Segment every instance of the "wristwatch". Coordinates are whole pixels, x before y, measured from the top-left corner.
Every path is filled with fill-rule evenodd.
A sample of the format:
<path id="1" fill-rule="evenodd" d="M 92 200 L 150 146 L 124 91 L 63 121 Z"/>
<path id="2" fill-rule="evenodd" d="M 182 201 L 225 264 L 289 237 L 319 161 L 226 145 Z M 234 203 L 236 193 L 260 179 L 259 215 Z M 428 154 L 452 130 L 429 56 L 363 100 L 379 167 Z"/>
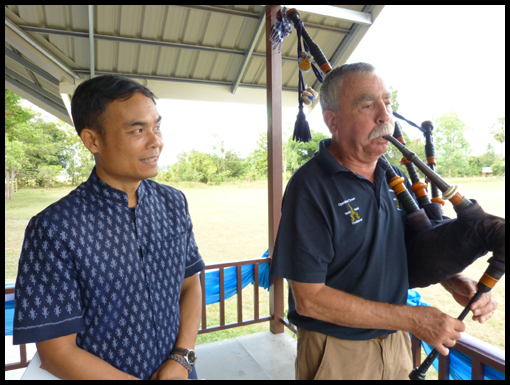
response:
<path id="1" fill-rule="evenodd" d="M 195 364 L 197 359 L 195 352 L 191 349 L 187 349 L 176 347 L 174 347 L 168 359 L 172 359 L 178 362 L 186 368 L 191 373 L 192 368 Z M 179 357 L 182 356 L 183 358 Z"/>

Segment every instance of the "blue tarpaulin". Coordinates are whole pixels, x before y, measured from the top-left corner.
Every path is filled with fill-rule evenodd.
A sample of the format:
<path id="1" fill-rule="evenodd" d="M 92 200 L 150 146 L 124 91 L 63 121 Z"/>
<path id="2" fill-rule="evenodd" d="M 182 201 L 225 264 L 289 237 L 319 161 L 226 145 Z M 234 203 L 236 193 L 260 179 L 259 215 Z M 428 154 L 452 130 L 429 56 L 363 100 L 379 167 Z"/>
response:
<path id="1" fill-rule="evenodd" d="M 6 301 L 5 304 L 5 334 L 6 336 L 11 335 L 13 335 L 13 329 L 14 309 L 14 300 L 10 300 L 12 301 Z"/>
<path id="2" fill-rule="evenodd" d="M 220 301 L 219 269 L 205 271 L 205 282 L 206 286 L 205 290 L 206 294 L 206 305 L 217 303 Z M 237 266 L 233 266 L 224 269 L 224 290 L 225 300 L 237 294 Z M 259 286 L 267 290 L 269 289 L 269 263 L 259 263 Z M 254 283 L 254 264 L 250 265 L 245 265 L 241 266 L 242 276 L 242 288 Z M 262 258 L 268 258 L 268 250 L 263 254 Z"/>
<path id="3" fill-rule="evenodd" d="M 5 296 L 5 335 L 8 336 L 13 334 L 14 307 L 14 294 L 10 294 Z M 14 288 L 15 284 L 5 284 L 5 289 L 10 288 Z"/>

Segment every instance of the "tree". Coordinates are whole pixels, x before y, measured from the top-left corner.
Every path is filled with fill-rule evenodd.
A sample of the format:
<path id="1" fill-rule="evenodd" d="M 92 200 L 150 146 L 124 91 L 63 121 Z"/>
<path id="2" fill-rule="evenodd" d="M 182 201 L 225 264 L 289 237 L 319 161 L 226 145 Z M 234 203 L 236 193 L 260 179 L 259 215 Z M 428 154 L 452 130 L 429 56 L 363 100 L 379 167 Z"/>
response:
<path id="1" fill-rule="evenodd" d="M 498 122 L 493 125 L 490 130 L 491 134 L 493 135 L 495 140 L 500 143 L 500 153 L 502 157 L 503 155 L 503 144 L 505 141 L 505 117 L 504 117 L 496 119 Z"/>
<path id="2" fill-rule="evenodd" d="M 437 162 L 437 170 L 441 175 L 447 173 L 448 177 L 457 176 L 466 176 L 466 168 L 467 160 L 470 150 L 470 146 L 463 133 L 467 130 L 467 126 L 461 121 L 456 113 L 452 111 L 443 115 L 438 119 L 434 120 L 436 127 L 434 131 L 435 135 L 435 150 Z"/>
<path id="3" fill-rule="evenodd" d="M 391 85 L 390 87 L 390 91 L 392 95 L 392 101 L 391 103 L 392 111 L 397 112 L 399 105 L 397 98 L 398 94 L 398 90 L 394 90 Z"/>
<path id="4" fill-rule="evenodd" d="M 213 150 L 219 150 L 219 154 L 216 154 L 215 158 L 216 160 L 216 165 L 218 170 L 223 170 L 224 173 L 225 171 L 225 152 L 224 141 L 219 139 L 218 135 L 213 133 L 213 136 L 216 141 L 216 142 L 213 146 Z"/>
<path id="5" fill-rule="evenodd" d="M 415 153 L 421 160 L 426 159 L 425 152 L 425 141 L 423 137 L 411 140 L 404 129 L 402 129 L 402 124 L 398 123 L 401 127 L 401 131 L 407 148 Z M 407 174 L 407 167 L 401 163 L 403 156 L 401 152 L 392 145 L 389 145 L 385 156 L 389 163 L 397 166 L 403 171 Z"/>
<path id="6" fill-rule="evenodd" d="M 24 127 L 33 116 L 33 114 L 25 109 L 20 104 L 22 98 L 6 89 L 5 90 L 5 165 L 6 187 L 6 193 L 7 199 L 12 199 L 14 190 L 14 179 L 18 173 L 27 162 L 25 155 L 26 147 L 23 141 L 16 140 L 19 133 L 20 127 Z"/>
<path id="7" fill-rule="evenodd" d="M 257 141 L 257 147 L 248 157 L 248 161 L 250 164 L 249 172 L 250 170 L 250 176 L 256 178 L 263 177 L 267 176 L 268 166 L 268 161 L 267 132 L 259 133 L 259 137 Z"/>
<path id="8" fill-rule="evenodd" d="M 319 142 L 330 137 L 320 132 L 317 132 L 311 129 L 310 130 L 312 139 L 308 142 L 297 142 L 289 138 L 290 143 L 289 146 L 291 152 L 296 154 L 297 159 L 297 163 L 292 170 L 293 171 L 300 167 L 313 157 L 315 153 L 319 150 L 320 143 Z"/>
<path id="9" fill-rule="evenodd" d="M 233 150 L 229 150 L 225 152 L 224 163 L 225 172 L 228 172 L 229 177 L 236 178 L 242 177 L 243 173 L 244 175 L 245 167 L 244 160 L 240 156 L 240 155 Z"/>

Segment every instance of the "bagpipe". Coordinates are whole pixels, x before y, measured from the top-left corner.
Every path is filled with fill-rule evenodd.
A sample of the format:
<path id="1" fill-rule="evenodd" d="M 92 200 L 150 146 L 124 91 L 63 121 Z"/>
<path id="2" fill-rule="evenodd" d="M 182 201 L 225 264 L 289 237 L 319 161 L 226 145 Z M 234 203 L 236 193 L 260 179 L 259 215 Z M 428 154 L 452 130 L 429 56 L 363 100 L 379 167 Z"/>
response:
<path id="1" fill-rule="evenodd" d="M 461 272 L 479 258 L 491 251 L 493 255 L 488 261 L 489 265 L 478 283 L 478 290 L 458 318 L 462 321 L 468 313 L 473 302 L 492 289 L 505 272 L 505 219 L 486 213 L 474 199 L 468 199 L 459 191 L 458 186 L 451 186 L 435 172 L 435 152 L 433 142 L 433 123 L 427 120 L 419 126 L 393 111 L 394 116 L 421 130 L 426 138 L 425 150 L 427 158 L 427 163 L 420 160 L 417 155 L 406 147 L 397 121 L 393 136 L 383 136 L 403 154 L 402 163 L 407 167 L 416 201 L 404 185 L 404 179 L 397 175 L 390 165 L 386 174 L 389 184 L 406 213 L 405 221 L 406 225 L 405 239 L 407 255 L 409 288 L 426 287 L 446 280 Z M 318 95 L 305 89 L 302 72 L 312 67 L 318 80 L 322 83 L 324 78 L 314 63 L 318 64 L 325 77 L 333 69 L 319 47 L 315 44 L 306 31 L 297 10 L 293 9 L 287 11 L 283 8 L 273 29 L 271 40 L 275 46 L 281 46 L 281 40 L 289 33 L 289 23 L 293 23 L 298 35 L 299 91 L 299 109 L 293 139 L 306 142 L 311 139 L 309 128 L 303 113 L 303 101 L 308 102 Z M 410 374 L 410 379 L 424 379 L 426 372 L 439 353 L 434 349 L 423 363 Z M 441 208 L 445 203 L 447 199 L 453 204 L 457 219 L 443 217 Z M 420 180 L 416 168 L 426 175 L 426 181 L 431 183 L 432 200 L 428 195 L 428 186 Z M 305 49 L 304 53 L 301 47 L 301 38 Z"/>
<path id="2" fill-rule="evenodd" d="M 474 199 L 470 200 L 460 193 L 457 186 L 452 186 L 442 179 L 430 166 L 435 165 L 434 149 L 431 132 L 433 127 L 431 122 L 427 121 L 422 123 L 426 137 L 426 152 L 428 165 L 419 159 L 417 155 L 406 147 L 397 122 L 393 136 L 388 135 L 383 137 L 390 142 L 403 154 L 402 163 L 406 165 L 418 203 L 417 204 L 403 183 L 404 179 L 397 176 L 391 166 L 387 171 L 388 183 L 395 192 L 406 213 L 406 232 L 405 237 L 408 267 L 409 287 L 424 287 L 444 281 L 461 272 L 479 258 L 492 251 L 493 255 L 488 261 L 489 265 L 477 285 L 477 291 L 457 319 L 462 321 L 469 312 L 472 304 L 492 289 L 505 272 L 505 219 L 486 213 Z M 410 380 L 424 380 L 427 371 L 439 353 L 434 348 L 420 366 L 411 372 Z M 458 219 L 443 218 L 441 206 L 448 199 L 453 205 Z M 415 166 L 425 174 L 433 187 L 433 197 L 430 201 L 425 189 L 426 185 L 419 180 Z M 442 191 L 443 199 L 438 197 L 438 190 Z"/>

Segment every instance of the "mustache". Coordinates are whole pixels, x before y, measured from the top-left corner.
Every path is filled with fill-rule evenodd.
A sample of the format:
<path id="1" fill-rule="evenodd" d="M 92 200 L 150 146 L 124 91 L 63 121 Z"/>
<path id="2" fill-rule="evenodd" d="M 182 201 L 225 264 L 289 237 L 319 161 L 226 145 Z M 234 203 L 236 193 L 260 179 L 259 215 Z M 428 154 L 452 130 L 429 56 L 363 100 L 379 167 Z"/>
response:
<path id="1" fill-rule="evenodd" d="M 394 130 L 394 126 L 391 124 L 386 122 L 378 126 L 374 129 L 370 135 L 369 139 L 372 140 L 377 138 L 381 136 L 389 135 L 393 135 Z"/>

